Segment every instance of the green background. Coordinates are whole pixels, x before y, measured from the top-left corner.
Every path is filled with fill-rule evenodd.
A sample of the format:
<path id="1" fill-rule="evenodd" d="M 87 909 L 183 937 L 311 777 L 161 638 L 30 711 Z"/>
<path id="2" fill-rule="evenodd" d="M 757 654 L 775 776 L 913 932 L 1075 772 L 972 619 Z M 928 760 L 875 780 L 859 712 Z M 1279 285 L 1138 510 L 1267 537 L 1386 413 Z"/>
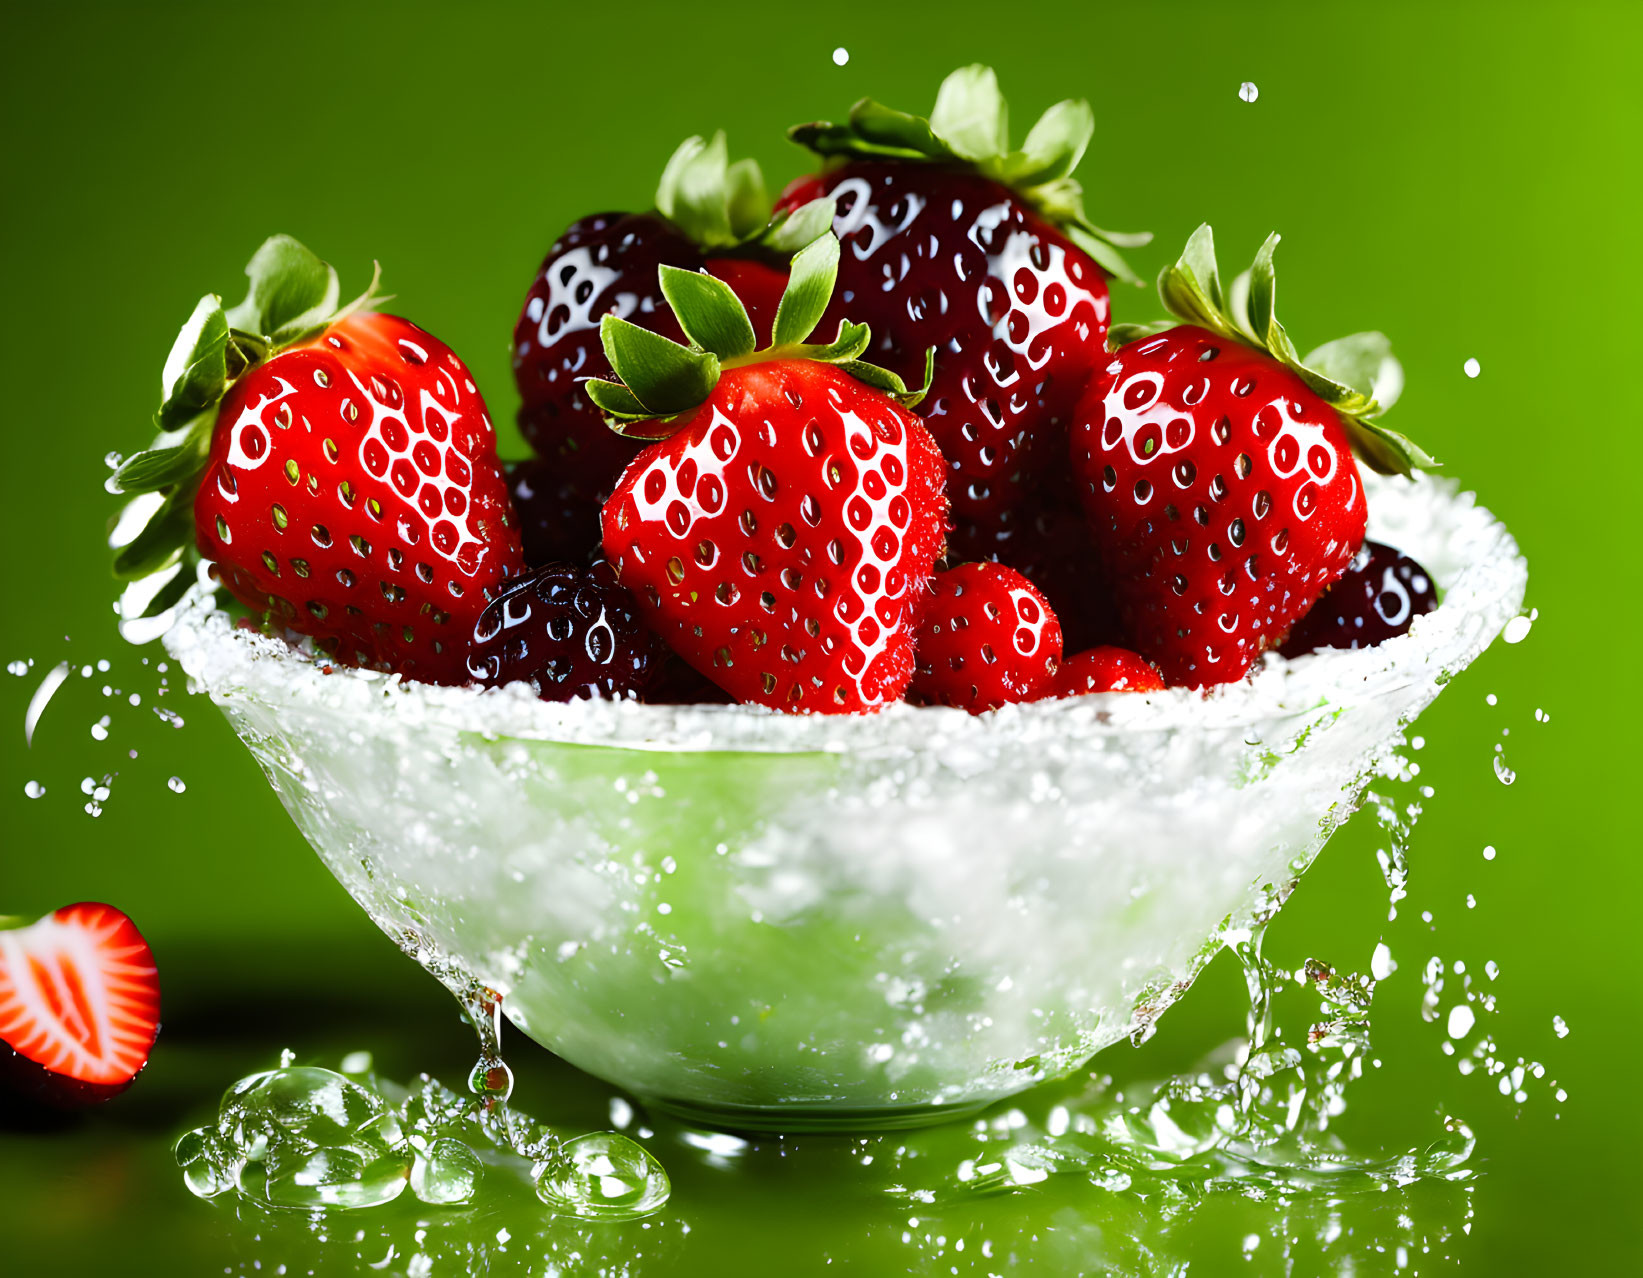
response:
<path id="1" fill-rule="evenodd" d="M 1628 548 L 1638 460 L 1637 224 L 1643 188 L 1643 11 L 1637 4 L 1275 6 L 1222 3 L 798 7 L 613 4 L 9 8 L 1 56 L 0 405 L 4 429 L 5 660 L 34 659 L 28 678 L 2 677 L 0 913 L 39 913 L 77 898 L 109 899 L 132 913 L 153 943 L 165 983 L 167 1025 L 149 1071 L 129 1097 L 66 1128 L 0 1131 L 0 1253 L 72 1274 L 121 1256 L 183 1272 L 348 1270 L 357 1251 L 319 1243 L 320 1228 L 271 1231 L 186 1196 L 164 1151 L 221 1086 L 289 1045 L 305 1056 L 367 1046 L 389 1072 L 462 1071 L 472 1050 L 443 995 L 385 942 L 319 866 L 213 708 L 169 694 L 188 725 L 177 732 L 150 714 L 157 675 L 115 636 L 104 553 L 103 453 L 142 446 L 169 340 L 203 290 L 237 297 L 244 260 L 267 233 L 288 230 L 338 265 L 347 291 L 380 259 L 396 304 L 465 355 L 500 421 L 513 416 L 508 332 L 540 256 L 567 222 L 594 209 L 645 207 L 661 164 L 682 135 L 723 126 L 777 187 L 805 167 L 784 126 L 842 111 L 863 93 L 924 110 L 947 69 L 978 58 L 996 65 L 1020 130 L 1057 97 L 1088 96 L 1100 122 L 1081 174 L 1096 221 L 1159 236 L 1131 259 L 1151 276 L 1200 220 L 1213 220 L 1225 262 L 1245 260 L 1270 228 L 1283 231 L 1284 317 L 1301 346 L 1365 327 L 1391 333 L 1408 372 L 1396 420 L 1507 521 L 1529 555 L 1536 623 L 1526 643 L 1489 652 L 1423 719 L 1422 781 L 1435 787 L 1414 841 L 1412 898 L 1387 936 L 1402 966 L 1376 997 L 1376 1053 L 1386 1061 L 1353 1115 L 1362 1138 L 1396 1147 L 1431 1137 L 1437 1113 L 1461 1113 L 1479 1133 L 1471 1231 L 1413 1265 L 1428 1272 L 1620 1272 L 1643 1260 L 1637 923 L 1643 892 L 1636 819 L 1639 609 Z M 779 1150 L 747 1175 L 715 1170 L 677 1142 L 661 1151 L 681 1188 L 655 1230 L 594 1237 L 613 1272 L 819 1272 L 830 1257 L 860 1272 L 1102 1271 L 1120 1224 L 1080 1234 L 1101 1203 L 1022 1196 L 991 1206 L 984 1227 L 1021 1239 L 1012 1261 L 918 1251 L 870 1174 L 811 1141 L 808 1176 L 783 1177 Z M 1382 928 L 1387 900 L 1362 821 L 1332 844 L 1274 930 L 1271 948 L 1291 968 L 1310 952 L 1362 967 Z M 1519 1106 L 1439 1053 L 1442 1029 L 1419 1018 L 1420 968 L 1429 954 L 1500 964 L 1490 1031 L 1504 1054 L 1542 1060 L 1569 1098 L 1557 1105 L 1544 1082 Z M 1240 1027 L 1238 977 L 1219 961 L 1143 1052 L 1115 1048 L 1098 1066 L 1127 1074 L 1179 1068 Z M 517 1040 L 524 1103 L 552 1121 L 601 1126 L 605 1094 Z M 1269 1248 L 1244 1257 L 1234 1224 L 1165 1236 L 1159 1245 L 1200 1273 L 1285 1271 Z M 22 710 L 45 668 L 101 658 L 112 672 L 69 682 L 25 749 Z M 117 774 L 100 819 L 82 811 L 81 778 Z M 1150 293 L 1117 295 L 1121 318 L 1156 314 Z M 1506 788 L 1490 766 L 1497 741 L 1519 778 Z M 99 693 L 102 683 L 145 695 L 141 708 Z M 1397 1262 L 1367 1248 L 1357 1272 Z M 467 1262 L 509 1273 L 508 1253 Z"/>

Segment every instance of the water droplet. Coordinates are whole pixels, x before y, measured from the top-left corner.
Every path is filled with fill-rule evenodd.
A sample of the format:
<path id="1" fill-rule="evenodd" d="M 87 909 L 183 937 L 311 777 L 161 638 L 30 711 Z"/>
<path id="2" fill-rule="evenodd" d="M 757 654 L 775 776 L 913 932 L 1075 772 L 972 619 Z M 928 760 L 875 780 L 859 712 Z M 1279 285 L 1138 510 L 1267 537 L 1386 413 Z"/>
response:
<path id="1" fill-rule="evenodd" d="M 850 55 L 847 49 L 843 47 L 836 47 L 832 53 L 832 61 L 837 66 L 844 67 L 849 61 Z"/>
<path id="2" fill-rule="evenodd" d="M 25 714 L 25 742 L 32 747 L 32 739 L 41 718 L 52 697 L 68 677 L 70 668 L 67 662 L 61 662 L 47 673 L 31 698 Z"/>
<path id="3" fill-rule="evenodd" d="M 1559 1039 L 1567 1037 L 1570 1032 L 1569 1027 L 1561 1015 L 1554 1015 L 1553 1020 L 1553 1028 L 1556 1035 Z"/>
<path id="4" fill-rule="evenodd" d="M 1516 779 L 1516 774 L 1514 770 L 1507 766 L 1502 756 L 1497 753 L 1492 761 L 1495 774 L 1500 782 L 1505 785 L 1512 785 Z"/>
<path id="5" fill-rule="evenodd" d="M 1516 644 L 1522 642 L 1528 635 L 1533 624 L 1530 616 L 1520 615 L 1509 619 L 1502 633 L 1503 640 L 1509 644 Z"/>
<path id="6" fill-rule="evenodd" d="M 1481 370 L 1481 366 L 1478 360 L 1474 357 L 1466 360 L 1463 365 L 1463 371 L 1468 378 L 1475 378 L 1479 376 Z"/>
<path id="7" fill-rule="evenodd" d="M 36 780 L 30 780 L 25 783 L 24 790 L 27 797 L 31 799 L 37 799 L 41 797 L 46 793 L 46 789 L 41 783 Z"/>
<path id="8" fill-rule="evenodd" d="M 179 776 L 171 776 L 167 783 L 168 787 L 172 792 L 180 794 L 185 792 L 187 786 Z"/>
<path id="9" fill-rule="evenodd" d="M 417 1198 L 425 1203 L 440 1204 L 462 1203 L 473 1199 L 483 1167 L 478 1155 L 464 1143 L 453 1138 L 443 1137 L 432 1142 L 425 1151 L 418 1153 L 410 1174 L 410 1187 Z"/>
<path id="10" fill-rule="evenodd" d="M 1240 99 L 1247 103 L 1252 103 L 1256 101 L 1259 95 L 1258 87 L 1254 82 L 1246 81 L 1241 83 L 1238 91 Z"/>
<path id="11" fill-rule="evenodd" d="M 1458 1004 L 1451 1008 L 1447 1020 L 1447 1032 L 1450 1038 L 1457 1040 L 1465 1037 L 1472 1029 L 1475 1023 L 1475 1013 L 1469 1004 Z"/>
<path id="12" fill-rule="evenodd" d="M 587 1134 L 564 1143 L 562 1163 L 550 1164 L 535 1181 L 538 1197 L 556 1211 L 589 1219 L 633 1219 L 653 1212 L 665 1204 L 671 1192 L 668 1176 L 658 1161 L 642 1146 L 617 1132 Z"/>
<path id="13" fill-rule="evenodd" d="M 8 663 L 7 669 L 10 674 L 20 677 L 26 675 L 30 668 L 32 662 L 24 660 L 15 660 Z"/>
<path id="14" fill-rule="evenodd" d="M 91 726 L 90 733 L 94 740 L 103 741 L 107 739 L 109 734 L 110 717 L 106 715 Z"/>
<path id="15" fill-rule="evenodd" d="M 1491 845 L 1486 845 L 1483 850 L 1483 858 L 1488 861 L 1492 861 L 1496 857 L 1497 853 L 1495 847 Z"/>

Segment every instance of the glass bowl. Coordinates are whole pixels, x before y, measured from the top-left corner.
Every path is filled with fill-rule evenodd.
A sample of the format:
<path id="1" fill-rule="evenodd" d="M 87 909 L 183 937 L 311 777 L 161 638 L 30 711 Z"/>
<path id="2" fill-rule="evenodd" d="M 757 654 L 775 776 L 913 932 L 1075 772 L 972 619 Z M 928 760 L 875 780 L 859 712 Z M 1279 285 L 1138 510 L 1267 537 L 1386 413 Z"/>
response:
<path id="1" fill-rule="evenodd" d="M 866 717 L 786 716 L 751 707 L 538 702 L 526 687 L 451 690 L 324 664 L 285 642 L 238 629 L 197 589 L 163 639 L 192 682 L 221 707 L 315 850 L 380 928 L 455 991 L 490 986 L 516 1028 L 578 1067 L 693 1120 L 740 1128 L 861 1130 L 941 1119 L 1070 1071 L 1102 1048 L 1145 1029 L 1182 993 L 1227 934 L 1276 909 L 1411 721 L 1521 610 L 1527 568 L 1506 528 L 1448 482 L 1368 480 L 1372 534 L 1412 554 L 1435 575 L 1444 601 L 1405 635 L 1372 649 L 1266 660 L 1249 681 L 1211 693 L 1106 694 L 1005 708 L 988 715 L 898 705 Z"/>

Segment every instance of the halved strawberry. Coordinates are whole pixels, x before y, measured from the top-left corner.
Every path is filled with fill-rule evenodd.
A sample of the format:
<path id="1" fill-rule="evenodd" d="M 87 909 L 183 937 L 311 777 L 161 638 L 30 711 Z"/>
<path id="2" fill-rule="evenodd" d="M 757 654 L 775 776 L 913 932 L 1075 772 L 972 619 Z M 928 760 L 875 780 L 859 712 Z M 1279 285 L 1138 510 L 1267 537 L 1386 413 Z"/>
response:
<path id="1" fill-rule="evenodd" d="M 60 1107 L 75 1107 L 103 1102 L 127 1088 L 146 1063 L 159 1029 L 160 996 L 157 972 L 150 948 L 127 915 L 107 904 L 84 902 L 62 908 L 29 925 L 0 931 L 0 1037 L 7 1050 L 0 1054 L 0 1074 L 34 1097 Z"/>

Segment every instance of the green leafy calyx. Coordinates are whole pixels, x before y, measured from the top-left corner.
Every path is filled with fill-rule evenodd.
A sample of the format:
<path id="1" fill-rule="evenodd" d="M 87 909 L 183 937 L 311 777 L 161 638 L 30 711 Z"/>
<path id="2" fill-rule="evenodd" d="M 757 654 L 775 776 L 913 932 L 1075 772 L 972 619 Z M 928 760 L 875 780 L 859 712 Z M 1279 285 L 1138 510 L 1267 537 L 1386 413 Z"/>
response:
<path id="1" fill-rule="evenodd" d="M 655 195 L 655 208 L 701 248 L 710 251 L 757 245 L 781 256 L 790 256 L 832 226 L 833 208 L 832 198 L 825 197 L 772 216 L 772 203 L 759 165 L 751 157 L 730 162 L 725 134 L 718 130 L 710 140 L 695 135 L 682 142 L 666 164 Z"/>
<path id="2" fill-rule="evenodd" d="M 689 342 L 680 344 L 609 314 L 601 322 L 601 339 L 607 356 L 620 381 L 587 379 L 586 391 L 617 433 L 646 439 L 666 438 L 681 424 L 677 419 L 707 401 L 725 370 L 781 359 L 807 359 L 836 365 L 856 379 L 912 408 L 928 390 L 935 350 L 927 351 L 924 387 L 910 391 L 896 374 L 861 360 L 872 338 L 868 326 L 844 320 L 832 342 L 810 342 L 832 296 L 840 253 L 838 240 L 828 231 L 793 255 L 790 276 L 773 321 L 771 345 L 761 350 L 745 308 L 728 285 L 707 273 L 660 266 L 660 286 Z"/>
<path id="3" fill-rule="evenodd" d="M 1396 403 L 1403 386 L 1403 369 L 1392 353 L 1388 337 L 1378 332 L 1358 333 L 1332 341 L 1301 357 L 1276 315 L 1275 249 L 1281 237 L 1275 232 L 1263 243 L 1250 270 L 1240 275 L 1223 291 L 1216 260 L 1211 227 L 1204 223 L 1191 235 L 1179 260 L 1161 272 L 1157 286 L 1165 308 L 1178 319 L 1263 350 L 1291 370 L 1340 415 L 1354 449 L 1368 466 L 1382 474 L 1408 474 L 1414 469 L 1436 466 L 1435 460 L 1410 439 L 1380 423 L 1380 417 Z M 1143 325 L 1113 325 L 1108 338 L 1113 347 L 1170 329 L 1176 322 L 1167 320 Z"/>
<path id="4" fill-rule="evenodd" d="M 239 378 L 284 350 L 309 340 L 351 312 L 372 308 L 380 300 L 378 270 L 364 294 L 343 306 L 335 270 L 292 237 L 276 234 L 258 249 L 246 269 L 250 287 L 244 300 L 229 310 L 215 294 L 203 296 L 179 333 L 162 371 L 161 402 L 154 419 L 157 435 L 149 447 L 124 460 L 106 482 L 110 492 L 135 496 L 116 521 L 115 576 L 131 582 L 173 569 L 173 581 L 146 607 L 151 616 L 174 602 L 188 574 L 177 572 L 193 544 L 193 498 L 209 454 L 220 402 Z"/>
<path id="5" fill-rule="evenodd" d="M 1063 231 L 1111 275 L 1133 283 L 1141 283 L 1118 250 L 1149 243 L 1151 235 L 1106 231 L 1090 221 L 1084 210 L 1082 186 L 1071 176 L 1094 135 L 1095 115 L 1087 100 L 1067 100 L 1050 107 L 1034 125 L 1018 150 L 1009 141 L 1008 110 L 992 68 L 977 64 L 955 70 L 943 82 L 929 117 L 902 112 L 865 98 L 853 105 L 847 123 L 814 122 L 793 127 L 788 134 L 796 142 L 827 158 L 889 159 L 965 166 L 1016 191 L 1026 202 Z"/>

